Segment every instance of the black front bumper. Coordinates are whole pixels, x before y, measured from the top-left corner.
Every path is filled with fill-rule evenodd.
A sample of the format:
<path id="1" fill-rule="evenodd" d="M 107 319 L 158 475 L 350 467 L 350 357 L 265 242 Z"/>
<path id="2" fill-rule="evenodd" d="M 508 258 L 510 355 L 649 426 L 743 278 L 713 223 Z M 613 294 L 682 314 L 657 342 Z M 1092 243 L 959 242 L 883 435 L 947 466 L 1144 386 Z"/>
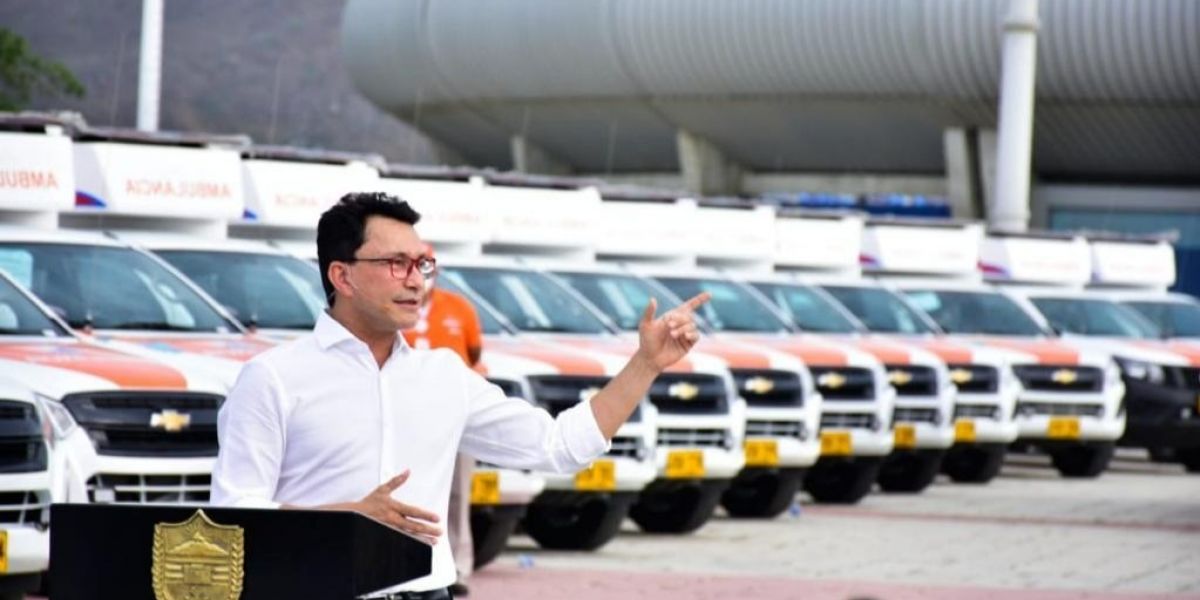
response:
<path id="1" fill-rule="evenodd" d="M 1120 445 L 1153 448 L 1177 448 L 1200 447 L 1200 390 L 1147 383 L 1141 380 L 1125 378 L 1126 392 L 1124 401 L 1127 414 L 1126 432 L 1120 441 Z"/>

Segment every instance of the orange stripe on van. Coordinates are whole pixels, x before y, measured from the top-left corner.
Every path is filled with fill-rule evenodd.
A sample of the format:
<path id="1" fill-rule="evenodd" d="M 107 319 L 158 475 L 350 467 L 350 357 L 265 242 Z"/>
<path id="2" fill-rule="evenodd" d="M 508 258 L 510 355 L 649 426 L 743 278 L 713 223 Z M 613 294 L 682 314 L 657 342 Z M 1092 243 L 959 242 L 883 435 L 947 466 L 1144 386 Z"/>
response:
<path id="1" fill-rule="evenodd" d="M 1033 355 L 1037 358 L 1039 364 L 1048 365 L 1075 365 L 1079 364 L 1080 355 L 1078 351 L 1063 344 L 1050 341 L 1005 339 L 995 338 L 985 338 L 985 343 L 993 346 L 1010 349 Z"/>
<path id="2" fill-rule="evenodd" d="M 873 355 L 886 365 L 906 365 L 911 364 L 912 360 L 911 352 L 897 344 L 880 340 L 862 339 L 849 339 L 845 342 Z"/>
<path id="3" fill-rule="evenodd" d="M 0 344 L 0 358 L 77 372 L 102 378 L 126 389 L 145 389 L 178 390 L 187 389 L 186 378 L 177 370 L 146 359 L 80 343 L 20 343 L 16 344 Z"/>
<path id="4" fill-rule="evenodd" d="M 700 352 L 715 356 L 726 362 L 731 368 L 744 369 L 767 369 L 772 366 L 767 355 L 753 350 L 745 346 L 729 344 L 709 338 L 701 338 L 695 349 Z"/>
<path id="5" fill-rule="evenodd" d="M 549 364 L 559 370 L 561 374 L 574 375 L 603 376 L 607 375 L 604 365 L 599 361 L 576 354 L 565 352 L 526 341 L 506 340 L 497 338 L 487 337 L 484 343 L 484 352 L 490 349 L 500 352 Z"/>
<path id="6" fill-rule="evenodd" d="M 1178 355 L 1187 360 L 1190 366 L 1200 366 L 1200 345 L 1193 343 L 1173 341 L 1131 340 L 1127 340 L 1129 344 L 1149 350 L 1164 352 L 1169 352 Z"/>
<path id="7" fill-rule="evenodd" d="M 188 353 L 225 359 L 241 362 L 245 362 L 262 352 L 273 347 L 275 344 L 261 338 L 247 336 L 232 338 L 195 338 L 175 337 L 107 336 L 110 338 L 163 351 Z"/>
<path id="8" fill-rule="evenodd" d="M 941 359 L 948 364 L 968 364 L 973 362 L 974 354 L 970 348 L 949 340 L 941 339 L 921 339 L 917 340 L 905 340 L 905 343 L 910 343 L 918 346 L 936 355 Z"/>
<path id="9" fill-rule="evenodd" d="M 846 366 L 849 362 L 847 354 L 838 348 L 817 342 L 812 337 L 798 338 L 793 337 L 785 339 L 757 338 L 752 341 L 746 340 L 752 344 L 760 344 L 798 357 L 809 366 L 827 367 L 834 366 Z"/>
<path id="10" fill-rule="evenodd" d="M 637 352 L 637 344 L 618 339 L 601 339 L 573 338 L 552 339 L 551 343 L 567 345 L 574 348 L 604 353 L 625 358 L 631 358 Z M 689 373 L 694 372 L 694 365 L 685 357 L 669 367 L 664 371 L 674 373 Z"/>

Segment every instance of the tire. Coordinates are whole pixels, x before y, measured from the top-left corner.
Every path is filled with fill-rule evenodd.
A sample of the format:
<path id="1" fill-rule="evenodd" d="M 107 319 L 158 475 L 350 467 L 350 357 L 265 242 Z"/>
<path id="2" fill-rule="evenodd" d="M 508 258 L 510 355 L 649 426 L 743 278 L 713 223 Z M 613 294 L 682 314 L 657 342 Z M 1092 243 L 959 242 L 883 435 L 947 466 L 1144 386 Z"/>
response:
<path id="1" fill-rule="evenodd" d="M 0 576 L 0 600 L 23 600 L 27 594 L 35 593 L 42 584 L 42 573 L 23 573 Z"/>
<path id="2" fill-rule="evenodd" d="M 1150 461 L 1158 463 L 1174 463 L 1180 460 L 1177 449 L 1168 447 L 1151 447 L 1147 449 L 1149 453 Z"/>
<path id="3" fill-rule="evenodd" d="M 895 493 L 919 493 L 933 483 L 940 471 L 945 452 L 939 451 L 918 450 L 920 451 L 894 453 L 885 458 L 879 472 L 877 480 L 882 490 Z"/>
<path id="4" fill-rule="evenodd" d="M 712 516 L 724 490 L 731 484 L 728 480 L 673 481 L 661 480 L 653 483 L 644 490 L 630 509 L 630 518 L 646 533 L 665 533 L 680 534 L 693 532 L 703 526 Z"/>
<path id="5" fill-rule="evenodd" d="M 470 517 L 474 557 L 474 569 L 481 569 L 495 559 L 505 547 L 508 539 L 515 529 L 518 522 L 525 513 L 526 505 L 501 505 L 499 506 L 490 506 L 472 507 Z"/>
<path id="6" fill-rule="evenodd" d="M 1003 465 L 1006 450 L 1003 445 L 974 445 L 970 446 L 955 446 L 949 450 L 942 464 L 942 471 L 950 477 L 955 483 L 964 483 L 983 484 L 989 482 L 999 474 Z"/>
<path id="7" fill-rule="evenodd" d="M 872 490 L 881 466 L 881 458 L 856 458 L 851 460 L 819 461 L 808 473 L 804 481 L 804 489 L 817 503 L 856 504 Z"/>
<path id="8" fill-rule="evenodd" d="M 1176 450 L 1176 455 L 1179 462 L 1183 464 L 1186 470 L 1191 473 L 1200 473 L 1200 447 L 1194 447 Z"/>
<path id="9" fill-rule="evenodd" d="M 730 516 L 742 518 L 758 518 L 771 519 L 781 514 L 791 506 L 803 483 L 805 473 L 804 469 L 779 469 L 777 470 L 743 470 L 721 497 L 721 504 Z"/>
<path id="10" fill-rule="evenodd" d="M 528 507 L 523 523 L 524 531 L 543 548 L 562 550 L 595 550 L 605 545 L 616 536 L 636 497 L 634 494 L 611 495 L 607 494 L 591 494 L 585 498 L 558 499 L 551 497 L 551 501 L 536 501 Z"/>
<path id="11" fill-rule="evenodd" d="M 1064 478 L 1094 478 L 1099 476 L 1108 466 L 1114 454 L 1115 444 L 1110 443 L 1092 443 L 1048 448 L 1054 466 Z"/>

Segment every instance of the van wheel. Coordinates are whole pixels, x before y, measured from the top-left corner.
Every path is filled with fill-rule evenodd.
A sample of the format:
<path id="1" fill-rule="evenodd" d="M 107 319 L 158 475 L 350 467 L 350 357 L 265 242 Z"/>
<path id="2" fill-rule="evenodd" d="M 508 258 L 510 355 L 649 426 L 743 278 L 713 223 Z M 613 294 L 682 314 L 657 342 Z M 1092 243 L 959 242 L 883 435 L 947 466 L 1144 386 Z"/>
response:
<path id="1" fill-rule="evenodd" d="M 980 484 L 989 482 L 999 474 L 1003 465 L 1006 450 L 1003 445 L 974 445 L 972 446 L 955 446 L 949 450 L 942 464 L 942 471 L 948 475 L 952 481 L 959 483 L 975 483 Z"/>
<path id="2" fill-rule="evenodd" d="M 730 485 L 730 480 L 691 480 L 683 481 L 657 480 L 644 490 L 630 510 L 630 517 L 644 531 L 650 533 L 689 533 L 702 527 L 712 516 L 724 490 Z"/>
<path id="3" fill-rule="evenodd" d="M 1053 464 L 1062 476 L 1070 478 L 1094 478 L 1099 476 L 1108 466 L 1114 454 L 1115 447 L 1114 443 L 1090 443 L 1077 445 L 1057 447 L 1052 447 L 1048 449 Z"/>
<path id="4" fill-rule="evenodd" d="M 769 519 L 778 516 L 791 506 L 803 483 L 805 470 L 797 469 L 744 469 L 735 479 L 730 487 L 721 495 L 721 504 L 732 517 L 764 518 Z"/>
<path id="5" fill-rule="evenodd" d="M 804 481 L 804 489 L 818 503 L 856 504 L 871 491 L 880 469 L 882 459 L 859 457 L 851 460 L 819 461 L 808 473 Z"/>
<path id="6" fill-rule="evenodd" d="M 1193 473 L 1200 473 L 1200 447 L 1191 447 L 1193 448 L 1177 449 L 1176 454 L 1178 459 L 1184 466 L 1187 471 Z"/>
<path id="7" fill-rule="evenodd" d="M 1151 447 L 1147 449 L 1149 454 L 1150 460 L 1157 463 L 1176 463 L 1179 459 L 1178 452 L 1175 448 L 1165 447 Z"/>
<path id="8" fill-rule="evenodd" d="M 940 471 L 944 455 L 943 451 L 919 450 L 894 453 L 884 459 L 877 480 L 882 490 L 890 492 L 919 493 L 933 483 Z"/>
<path id="9" fill-rule="evenodd" d="M 515 529 L 526 509 L 526 505 L 499 505 L 495 506 L 472 506 L 470 519 L 474 556 L 474 568 L 479 569 L 494 561 L 505 547 L 508 539 Z"/>
<path id="10" fill-rule="evenodd" d="M 635 499 L 636 494 L 592 494 L 586 498 L 556 499 L 551 496 L 551 501 L 536 501 L 528 507 L 523 523 L 524 531 L 543 548 L 566 550 L 594 550 L 605 545 L 616 536 Z"/>

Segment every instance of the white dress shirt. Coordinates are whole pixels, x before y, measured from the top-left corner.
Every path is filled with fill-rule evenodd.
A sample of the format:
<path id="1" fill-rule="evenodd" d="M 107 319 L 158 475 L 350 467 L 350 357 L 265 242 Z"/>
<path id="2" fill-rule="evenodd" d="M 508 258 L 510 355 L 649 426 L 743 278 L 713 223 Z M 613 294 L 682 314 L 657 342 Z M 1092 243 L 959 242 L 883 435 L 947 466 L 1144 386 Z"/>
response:
<path id="1" fill-rule="evenodd" d="M 413 351 L 399 335 L 390 357 L 381 368 L 366 345 L 326 313 L 321 315 L 312 333 L 258 355 L 245 365 L 220 410 L 218 421 L 219 452 L 212 479 L 212 504 L 223 506 L 244 507 L 312 506 L 360 500 L 387 480 L 409 468 L 410 479 L 392 494 L 396 500 L 435 512 L 445 524 L 455 456 L 460 449 L 485 461 L 514 468 L 571 473 L 584 467 L 609 448 L 586 401 L 552 419 L 547 412 L 518 399 L 512 399 L 469 368 L 451 350 Z M 438 589 L 456 582 L 456 573 L 446 536 L 442 535 L 433 549 L 432 574 L 387 591 Z"/>

